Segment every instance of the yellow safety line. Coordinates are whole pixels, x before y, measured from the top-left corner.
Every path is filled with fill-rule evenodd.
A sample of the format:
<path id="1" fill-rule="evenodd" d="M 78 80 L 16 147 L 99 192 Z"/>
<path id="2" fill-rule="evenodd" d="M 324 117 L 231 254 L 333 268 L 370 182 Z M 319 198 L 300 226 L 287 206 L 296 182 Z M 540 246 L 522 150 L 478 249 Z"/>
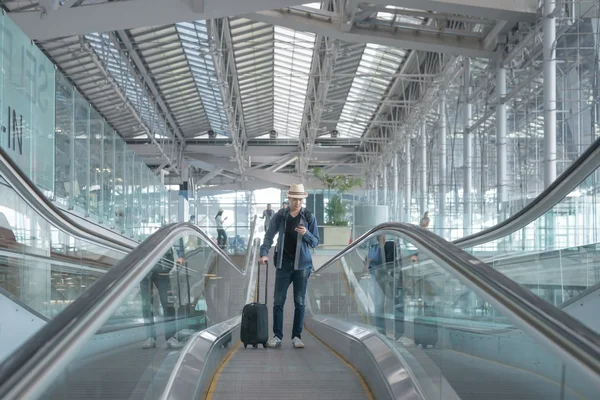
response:
<path id="1" fill-rule="evenodd" d="M 209 386 L 209 388 L 205 398 L 207 400 L 212 400 L 213 394 L 214 393 L 219 379 L 222 372 L 226 366 L 233 357 L 237 351 L 240 347 L 241 341 L 238 341 L 235 346 L 224 360 L 221 365 L 217 371 L 214 375 Z"/>
<path id="2" fill-rule="evenodd" d="M 329 350 L 345 365 L 354 373 L 365 392 L 369 400 L 376 400 L 370 388 L 365 380 L 358 370 L 341 355 L 328 345 L 317 337 L 306 325 L 304 327 L 316 340 L 322 344 Z"/>

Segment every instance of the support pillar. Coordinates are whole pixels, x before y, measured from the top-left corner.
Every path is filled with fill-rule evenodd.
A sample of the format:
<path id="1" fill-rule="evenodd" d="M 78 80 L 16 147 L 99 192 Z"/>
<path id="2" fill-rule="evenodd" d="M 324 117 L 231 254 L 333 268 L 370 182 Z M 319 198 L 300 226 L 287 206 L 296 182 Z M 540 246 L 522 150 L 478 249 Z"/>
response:
<path id="1" fill-rule="evenodd" d="M 381 174 L 382 186 L 382 205 L 388 206 L 389 205 L 388 192 L 388 179 L 387 170 L 388 166 L 384 163 Z"/>
<path id="2" fill-rule="evenodd" d="M 443 94 L 439 105 L 439 128 L 438 132 L 439 164 L 438 206 L 437 219 L 438 222 L 436 230 L 441 237 L 446 238 L 445 231 L 446 203 L 446 196 L 447 192 L 446 185 L 448 171 L 447 170 L 447 143 L 446 102 Z"/>
<path id="3" fill-rule="evenodd" d="M 507 150 L 506 127 L 506 105 L 504 99 L 506 95 L 506 71 L 501 64 L 498 64 L 496 71 L 496 92 L 497 96 L 496 117 L 496 139 L 497 161 L 497 210 L 499 214 L 499 221 L 503 220 L 503 216 L 501 215 L 506 207 L 507 197 Z"/>
<path id="4" fill-rule="evenodd" d="M 555 8 L 555 0 L 544 0 L 544 6 L 543 11 L 544 15 L 543 28 L 543 67 L 544 89 L 544 185 L 546 189 L 556 178 L 556 146 L 556 53 L 555 45 L 556 33 L 556 28 L 555 19 L 553 15 Z"/>
<path id="5" fill-rule="evenodd" d="M 404 202 L 405 210 L 405 222 L 411 222 L 411 197 L 412 191 L 411 184 L 412 180 L 411 161 L 411 140 L 412 139 L 408 138 L 405 144 L 405 170 L 404 174 L 405 184 L 404 194 L 405 198 Z"/>
<path id="6" fill-rule="evenodd" d="M 379 205 L 379 175 L 376 175 L 374 181 L 374 203 L 375 205 Z"/>
<path id="7" fill-rule="evenodd" d="M 556 25 L 554 14 L 556 5 L 555 0 L 544 0 L 543 13 L 544 17 L 543 26 L 543 67 L 544 89 L 544 188 L 548 188 L 553 183 L 556 178 L 557 173 L 556 160 L 557 156 L 556 113 L 556 51 L 555 47 L 556 33 Z M 555 222 L 553 213 L 551 211 L 545 214 L 545 248 L 554 248 L 554 226 Z"/>
<path id="8" fill-rule="evenodd" d="M 427 210 L 427 125 L 425 119 L 422 124 L 421 130 L 420 141 L 420 148 L 419 146 L 420 155 L 419 159 L 420 173 L 419 179 L 420 183 L 420 211 L 421 217 Z"/>
<path id="9" fill-rule="evenodd" d="M 464 63 L 463 90 L 463 94 L 465 99 L 464 103 L 463 128 L 463 154 L 464 172 L 463 195 L 463 236 L 471 235 L 472 229 L 472 176 L 473 154 L 472 135 L 469 131 L 472 117 L 472 109 L 470 101 L 471 89 L 470 59 L 465 57 Z"/>
<path id="10" fill-rule="evenodd" d="M 182 166 L 181 170 L 183 183 L 180 187 L 178 195 L 178 222 L 187 222 L 189 219 L 189 200 L 188 193 L 189 189 L 188 174 L 188 168 Z"/>
<path id="11" fill-rule="evenodd" d="M 399 157 L 398 153 L 395 153 L 392 159 L 393 167 L 393 217 L 395 221 L 399 221 L 400 219 L 401 210 L 399 202 Z"/>

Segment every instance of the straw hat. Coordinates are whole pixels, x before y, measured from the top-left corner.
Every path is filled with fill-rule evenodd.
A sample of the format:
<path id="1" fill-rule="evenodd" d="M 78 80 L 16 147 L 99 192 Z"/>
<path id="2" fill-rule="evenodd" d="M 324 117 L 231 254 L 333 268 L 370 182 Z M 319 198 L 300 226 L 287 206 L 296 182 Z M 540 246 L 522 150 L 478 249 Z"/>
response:
<path id="1" fill-rule="evenodd" d="M 286 194 L 287 197 L 292 198 L 298 198 L 303 199 L 308 197 L 308 193 L 305 192 L 303 184 L 292 184 L 289 190 Z"/>

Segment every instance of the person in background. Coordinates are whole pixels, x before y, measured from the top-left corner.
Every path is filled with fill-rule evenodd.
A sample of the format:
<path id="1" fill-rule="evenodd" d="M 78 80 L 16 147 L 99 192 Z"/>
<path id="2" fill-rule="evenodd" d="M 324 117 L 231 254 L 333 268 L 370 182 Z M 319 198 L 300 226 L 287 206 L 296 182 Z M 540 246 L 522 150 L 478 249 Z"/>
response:
<path id="1" fill-rule="evenodd" d="M 278 243 L 275 251 L 274 262 L 276 269 L 273 309 L 273 338 L 267 343 L 270 348 L 278 348 L 282 346 L 283 332 L 283 310 L 289 285 L 293 284 L 294 308 L 294 315 L 292 332 L 291 334 L 293 348 L 304 348 L 301 336 L 304 321 L 306 289 L 312 266 L 312 257 L 310 248 L 316 248 L 319 242 L 319 236 L 316 218 L 311 212 L 302 207 L 303 201 L 308 196 L 302 184 L 292 184 L 287 194 L 290 204 L 289 208 L 283 208 L 276 213 L 272 219 L 265 235 L 260 251 L 259 264 L 265 264 L 268 259 L 268 254 L 273 243 L 274 235 L 278 234 Z"/>
<path id="2" fill-rule="evenodd" d="M 195 215 L 191 215 L 189 218 L 189 223 L 194 224 L 196 223 L 196 220 Z"/>
<path id="3" fill-rule="evenodd" d="M 220 208 L 215 218 L 217 229 L 218 236 L 217 239 L 218 244 L 223 250 L 226 246 L 227 242 L 227 236 L 224 228 L 223 227 L 223 223 L 229 218 L 227 217 L 223 218 L 223 214 L 224 210 Z"/>
<path id="4" fill-rule="evenodd" d="M 429 228 L 430 220 L 428 212 L 425 212 L 422 219 L 420 221 L 420 227 L 427 229 Z"/>
<path id="5" fill-rule="evenodd" d="M 288 202 L 286 201 L 285 200 L 282 204 L 281 209 L 285 209 L 283 210 L 287 209 L 288 205 Z"/>
<path id="6" fill-rule="evenodd" d="M 267 204 L 267 209 L 263 211 L 263 215 L 262 215 L 261 219 L 265 219 L 264 226 L 264 228 L 265 232 L 266 232 L 272 218 L 274 214 L 274 210 L 272 210 L 271 205 L 272 204 Z"/>
<path id="7" fill-rule="evenodd" d="M 146 329 L 147 339 L 143 345 L 143 349 L 155 348 L 157 338 L 152 307 L 153 289 L 153 285 L 157 287 L 160 303 L 163 310 L 164 326 L 166 345 L 167 348 L 181 348 L 182 345 L 175 336 L 176 331 L 175 322 L 175 308 L 173 303 L 169 302 L 169 292 L 171 291 L 170 272 L 175 265 L 175 260 L 173 248 L 171 248 L 155 266 L 149 274 L 144 278 L 140 284 L 140 291 L 142 302 L 142 313 Z"/>

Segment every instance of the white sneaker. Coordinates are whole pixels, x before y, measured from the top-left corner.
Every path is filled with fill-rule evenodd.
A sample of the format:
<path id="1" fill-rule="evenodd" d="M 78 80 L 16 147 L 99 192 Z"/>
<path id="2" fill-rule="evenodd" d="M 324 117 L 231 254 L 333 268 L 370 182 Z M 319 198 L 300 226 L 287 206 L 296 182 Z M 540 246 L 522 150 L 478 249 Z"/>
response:
<path id="1" fill-rule="evenodd" d="M 183 344 L 176 339 L 175 337 L 172 337 L 167 341 L 166 346 L 167 348 L 176 349 L 183 347 Z"/>
<path id="2" fill-rule="evenodd" d="M 296 348 L 303 348 L 305 347 L 303 343 L 299 337 L 294 337 L 292 341 L 293 347 Z"/>
<path id="3" fill-rule="evenodd" d="M 269 348 L 278 348 L 282 346 L 282 340 L 276 336 L 274 336 L 267 344 Z"/>
<path id="4" fill-rule="evenodd" d="M 157 347 L 156 346 L 156 340 L 152 338 L 148 338 L 144 343 L 142 347 L 144 349 L 148 349 Z"/>

